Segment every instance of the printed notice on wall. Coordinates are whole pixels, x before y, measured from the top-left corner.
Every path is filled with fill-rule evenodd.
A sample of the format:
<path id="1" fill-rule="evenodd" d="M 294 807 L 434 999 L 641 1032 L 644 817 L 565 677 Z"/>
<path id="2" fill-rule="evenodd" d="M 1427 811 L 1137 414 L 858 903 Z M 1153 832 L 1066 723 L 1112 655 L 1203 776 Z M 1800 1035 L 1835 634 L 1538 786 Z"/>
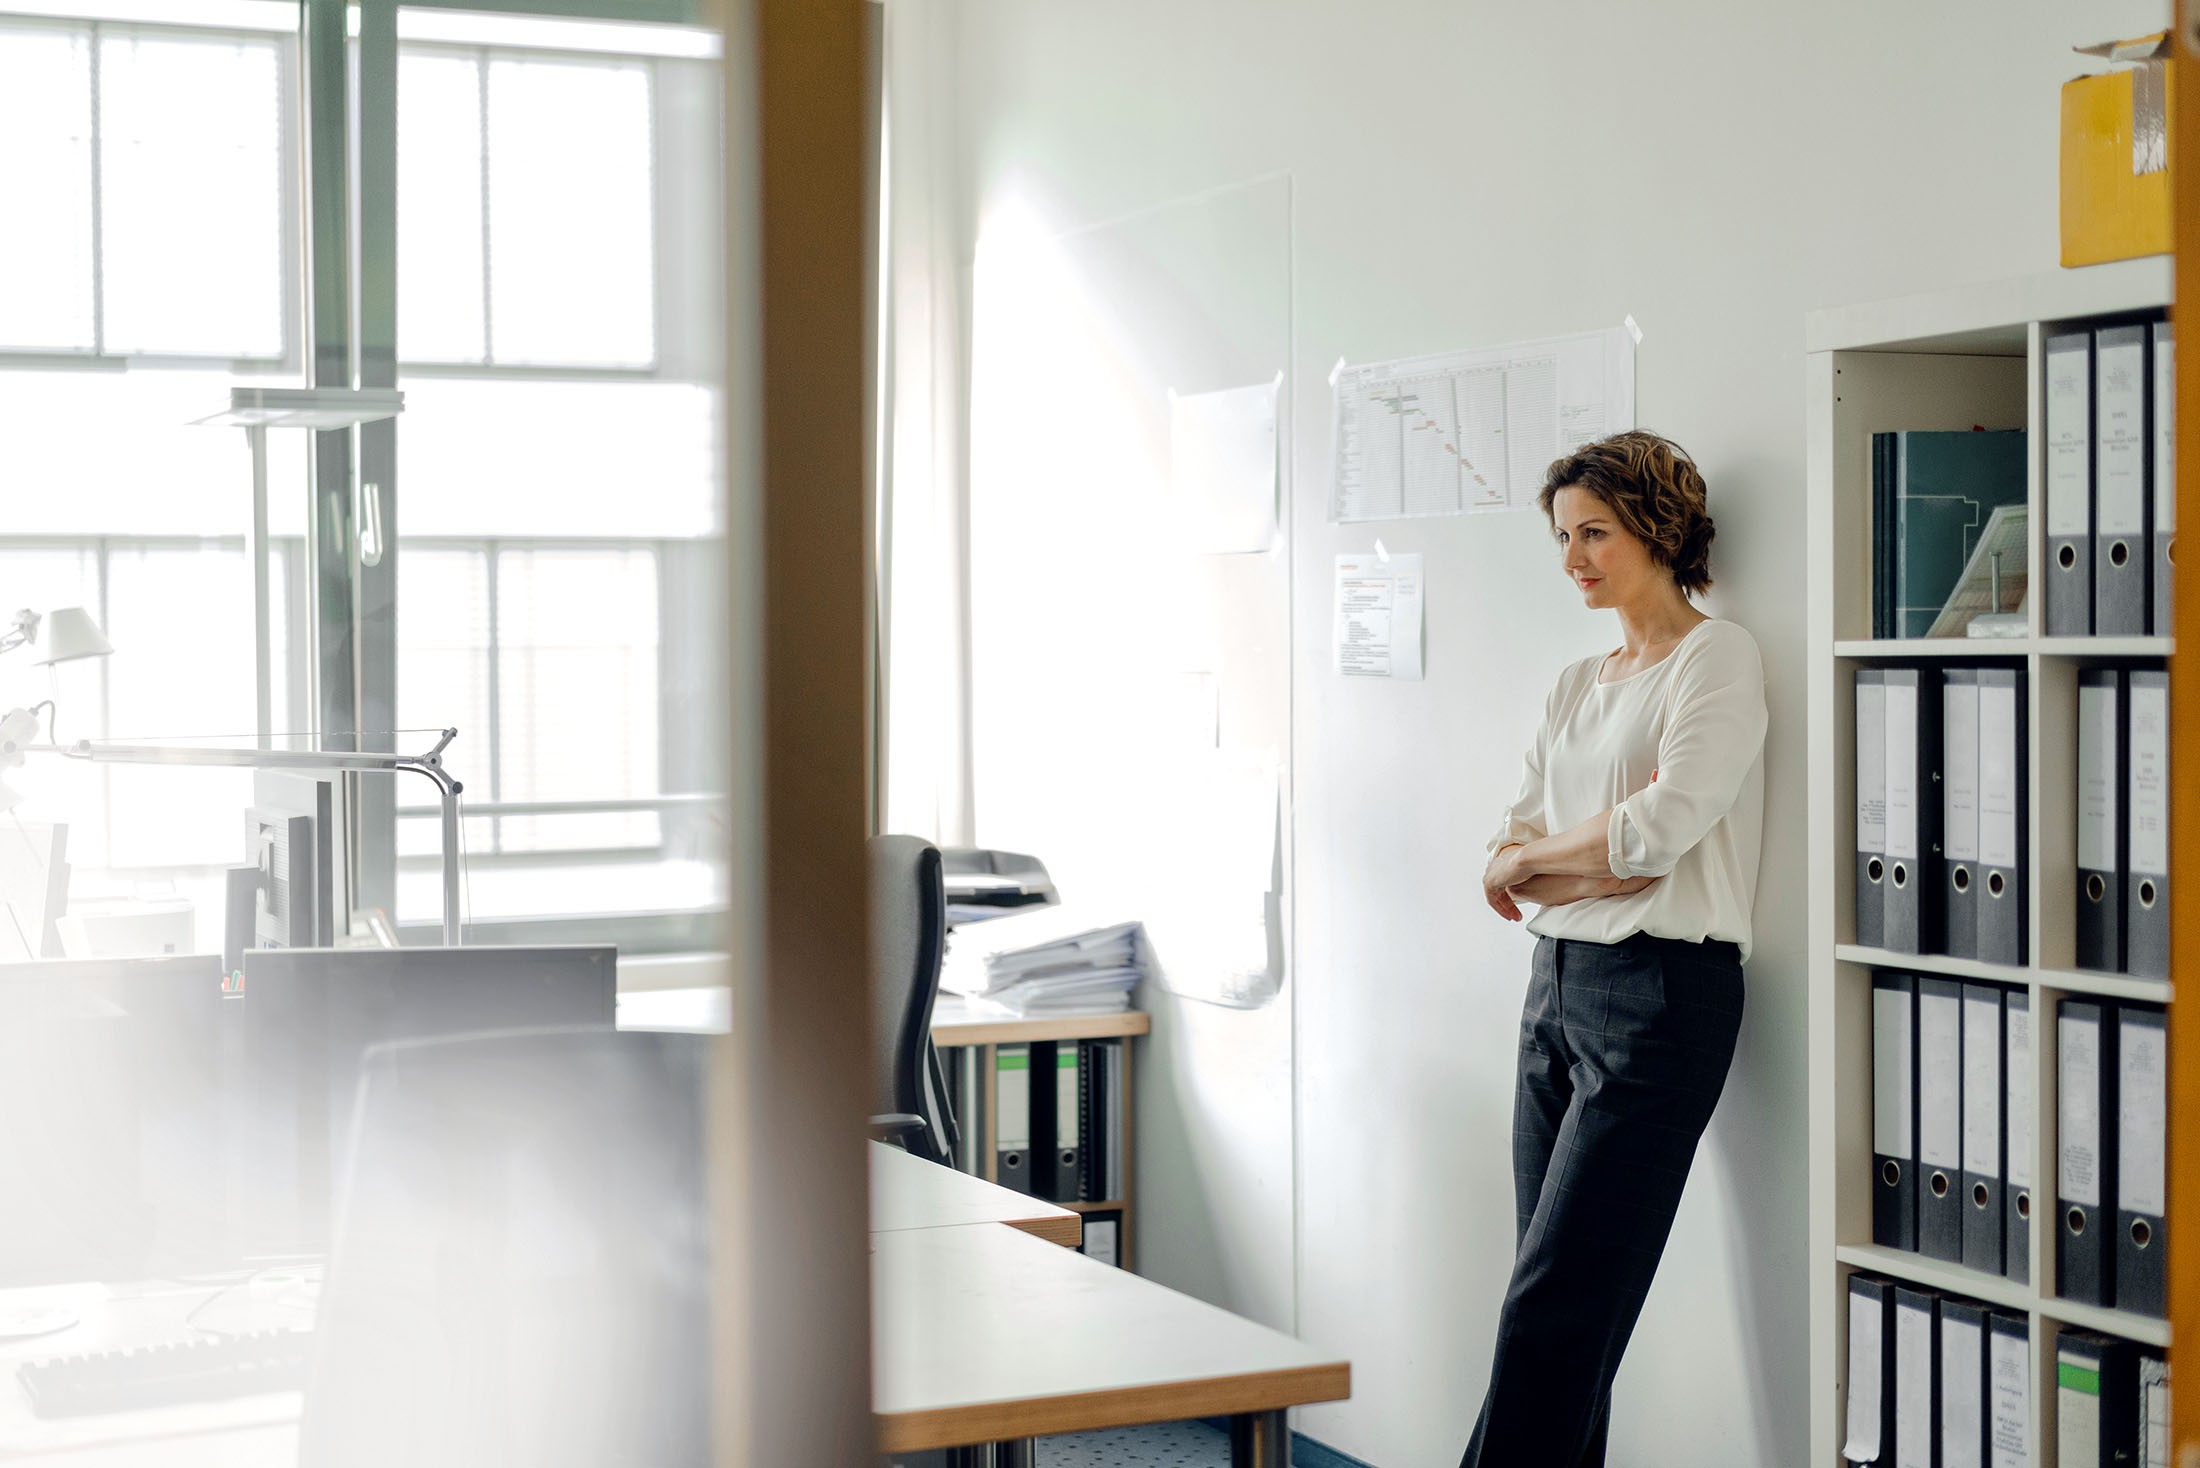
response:
<path id="1" fill-rule="evenodd" d="M 1417 680 L 1422 679 L 1423 582 L 1421 553 L 1389 554 L 1345 555 L 1337 556 L 1334 631 L 1336 672 L 1348 676 Z"/>
<path id="2" fill-rule="evenodd" d="M 1330 518 L 1337 522 L 1532 509 L 1549 462 L 1590 441 L 1635 426 L 1635 339 L 1624 327 L 1527 343 L 1340 367 L 1334 377 L 1334 483 Z"/>

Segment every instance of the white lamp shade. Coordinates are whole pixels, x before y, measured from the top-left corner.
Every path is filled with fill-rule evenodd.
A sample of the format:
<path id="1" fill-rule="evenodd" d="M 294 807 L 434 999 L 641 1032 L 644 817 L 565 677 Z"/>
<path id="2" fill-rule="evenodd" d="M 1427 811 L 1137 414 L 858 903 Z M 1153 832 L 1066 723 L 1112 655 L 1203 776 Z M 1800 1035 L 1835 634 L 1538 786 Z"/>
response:
<path id="1" fill-rule="evenodd" d="M 47 615 L 40 630 L 38 664 L 50 664 L 88 657 L 111 655 L 113 647 L 91 616 L 81 606 L 55 609 Z"/>

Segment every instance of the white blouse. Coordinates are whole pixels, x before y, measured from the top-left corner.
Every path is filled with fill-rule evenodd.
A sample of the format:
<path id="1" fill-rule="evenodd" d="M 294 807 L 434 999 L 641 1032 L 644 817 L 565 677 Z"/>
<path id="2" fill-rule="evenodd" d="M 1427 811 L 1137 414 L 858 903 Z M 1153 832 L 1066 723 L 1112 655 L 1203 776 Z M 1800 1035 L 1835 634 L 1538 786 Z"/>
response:
<path id="1" fill-rule="evenodd" d="M 1565 831 L 1608 809 L 1608 866 L 1613 877 L 1660 876 L 1642 892 L 1542 908 L 1527 926 L 1538 935 L 1611 943 L 1638 932 L 1687 941 L 1722 939 L 1737 943 L 1746 962 L 1752 946 L 1751 919 L 1760 853 L 1763 801 L 1763 744 L 1767 723 L 1761 655 L 1752 636 L 1737 624 L 1714 619 L 1698 623 L 1664 660 L 1627 678 L 1598 682 L 1607 654 L 1585 658 L 1564 670 L 1547 701 L 1544 719 L 1528 757 L 1519 796 L 1506 811 L 1488 850 Z"/>

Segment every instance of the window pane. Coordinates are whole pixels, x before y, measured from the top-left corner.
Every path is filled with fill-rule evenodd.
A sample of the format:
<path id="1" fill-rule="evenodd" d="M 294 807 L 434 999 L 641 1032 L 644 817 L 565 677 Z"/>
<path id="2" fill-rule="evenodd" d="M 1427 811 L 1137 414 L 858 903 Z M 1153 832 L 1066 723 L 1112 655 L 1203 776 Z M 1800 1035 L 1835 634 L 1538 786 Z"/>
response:
<path id="1" fill-rule="evenodd" d="M 717 393 L 689 383 L 509 381 L 414 376 L 401 380 L 407 403 L 397 438 L 406 534 L 434 537 L 500 538 L 573 537 L 632 539 L 684 538 L 714 533 L 718 518 Z"/>
<path id="2" fill-rule="evenodd" d="M 116 650 L 108 660 L 109 736 L 134 743 L 221 736 L 249 743 L 254 719 L 251 578 L 241 543 L 114 546 L 109 557 L 108 635 Z M 232 863 L 242 858 L 243 812 L 251 805 L 251 770 L 108 765 L 114 866 L 170 866 Z"/>
<path id="3" fill-rule="evenodd" d="M 488 557 L 486 551 L 432 548 L 401 542 L 398 563 L 398 723 L 402 729 L 456 727 L 460 732 L 447 754 L 450 769 L 474 801 L 495 798 L 490 717 Z M 399 823 L 400 855 L 433 854 L 440 850 L 440 826 L 433 820 Z M 414 778 L 399 788 L 400 804 L 415 804 L 427 799 L 426 787 Z M 475 854 L 487 850 L 486 829 L 469 822 L 468 847 Z"/>
<path id="4" fill-rule="evenodd" d="M 405 50 L 400 53 L 398 112 L 398 343 L 401 357 L 406 361 L 479 363 L 485 356 L 481 95 L 479 62 L 475 56 Z"/>
<path id="5" fill-rule="evenodd" d="M 107 26 L 100 35 L 100 110 L 106 346 L 109 351 L 277 358 L 283 351 L 281 216 L 280 42 L 265 37 L 196 37 Z"/>
<path id="6" fill-rule="evenodd" d="M 504 551 L 499 559 L 500 798 L 509 801 L 596 800 L 658 793 L 657 560 L 649 550 L 541 549 Z M 657 818 L 644 812 L 547 818 L 515 817 L 502 821 L 505 850 L 653 844 Z"/>
<path id="7" fill-rule="evenodd" d="M 85 27 L 0 25 L 0 153 L 0 198 L 13 225 L 0 231 L 0 347 L 87 351 L 95 347 L 92 288 L 90 42 Z"/>
<path id="8" fill-rule="evenodd" d="M 200 372 L 9 371 L 0 380 L 0 529 L 10 534 L 241 536 L 250 519 L 252 467 L 247 435 L 237 427 L 194 423 L 228 408 L 232 379 L 225 374 Z M 307 491 L 308 433 L 280 429 L 267 434 L 271 523 L 278 533 L 302 531 Z M 289 385 L 296 379 L 267 378 L 267 385 Z"/>
<path id="9" fill-rule="evenodd" d="M 492 357 L 507 364 L 647 366 L 654 360 L 652 217 L 652 138 L 649 71 L 644 63 L 499 56 L 489 67 L 490 324 Z"/>

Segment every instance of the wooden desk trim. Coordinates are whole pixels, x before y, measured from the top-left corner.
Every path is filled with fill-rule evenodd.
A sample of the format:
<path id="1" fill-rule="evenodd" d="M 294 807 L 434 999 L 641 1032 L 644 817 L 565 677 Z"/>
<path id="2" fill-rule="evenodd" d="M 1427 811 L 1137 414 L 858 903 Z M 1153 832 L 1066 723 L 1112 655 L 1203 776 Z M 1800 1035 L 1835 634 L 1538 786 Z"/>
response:
<path id="1" fill-rule="evenodd" d="M 1070 1039 L 1098 1039 L 1150 1034 L 1152 1017 L 1146 1011 L 1132 1010 L 1115 1014 L 1074 1016 L 1027 1020 L 972 1020 L 950 1023 L 935 1023 L 931 1031 L 934 1044 L 940 1048 L 1009 1044 Z"/>
<path id="2" fill-rule="evenodd" d="M 1074 1432 L 1281 1409 L 1309 1403 L 1342 1400 L 1350 1397 L 1350 1365 L 1346 1361 L 1277 1370 L 1030 1399 L 978 1403 L 902 1413 L 874 1412 L 881 1452 L 911 1452 Z"/>

